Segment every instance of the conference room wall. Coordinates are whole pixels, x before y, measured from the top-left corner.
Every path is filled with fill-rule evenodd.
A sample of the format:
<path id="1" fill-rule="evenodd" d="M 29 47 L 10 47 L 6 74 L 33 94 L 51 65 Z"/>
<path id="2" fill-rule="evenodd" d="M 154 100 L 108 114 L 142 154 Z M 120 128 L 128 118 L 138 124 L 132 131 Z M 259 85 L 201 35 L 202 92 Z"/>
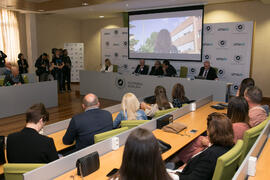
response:
<path id="1" fill-rule="evenodd" d="M 81 34 L 82 42 L 84 43 L 85 53 L 85 57 L 84 61 L 85 61 L 84 65 L 86 70 L 100 70 L 101 66 L 101 40 L 100 42 L 101 36 L 101 30 L 105 28 L 116 28 L 123 27 L 123 22 L 122 15 L 121 17 L 109 18 L 97 19 L 93 19 L 85 20 L 81 22 Z"/>
<path id="2" fill-rule="evenodd" d="M 48 53 L 51 58 L 51 49 L 54 48 L 63 48 L 65 42 L 66 43 L 80 43 L 81 41 L 80 30 L 80 22 L 79 20 L 66 17 L 59 15 L 37 15 L 36 18 L 37 31 L 38 51 L 38 55 L 39 55 L 44 52 Z"/>
<path id="3" fill-rule="evenodd" d="M 256 85 L 262 89 L 265 97 L 270 97 L 270 88 L 269 84 L 270 70 L 269 72 L 270 63 L 269 59 L 270 55 L 270 42 L 269 44 L 270 36 L 270 18 L 269 14 L 270 10 L 270 6 L 262 3 L 256 0 L 252 1 L 242 2 L 219 4 L 213 5 L 207 5 L 205 8 L 205 13 L 204 22 L 207 23 L 233 22 L 246 21 L 254 21 L 254 36 L 252 56 L 251 67 L 251 77 L 255 79 Z"/>

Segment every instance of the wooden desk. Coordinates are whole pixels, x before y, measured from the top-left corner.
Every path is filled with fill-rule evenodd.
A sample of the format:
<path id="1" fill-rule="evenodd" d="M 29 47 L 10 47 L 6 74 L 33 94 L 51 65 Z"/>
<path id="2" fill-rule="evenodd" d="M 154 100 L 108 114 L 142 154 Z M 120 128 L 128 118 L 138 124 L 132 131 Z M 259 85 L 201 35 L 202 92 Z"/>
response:
<path id="1" fill-rule="evenodd" d="M 59 131 L 55 133 L 54 133 L 47 136 L 50 137 L 54 139 L 54 141 L 56 148 L 57 151 L 60 151 L 69 147 L 75 145 L 75 141 L 73 144 L 69 145 L 64 145 L 62 141 L 62 139 L 66 132 L 66 129 Z M 115 119 L 119 112 L 115 112 L 117 113 L 113 113 L 112 116 L 113 120 Z"/>
<path id="2" fill-rule="evenodd" d="M 3 166 L 4 165 L 0 165 L 0 174 L 3 174 L 4 173 Z"/>
<path id="3" fill-rule="evenodd" d="M 194 112 L 189 113 L 175 121 L 183 123 L 188 126 L 187 130 L 183 131 L 178 134 L 167 133 L 157 129 L 153 131 L 154 135 L 159 139 L 171 145 L 172 147 L 170 150 L 162 154 L 162 158 L 165 160 L 190 142 L 197 137 L 206 130 L 207 126 L 207 119 L 206 121 L 207 115 L 213 112 L 218 112 L 225 113 L 226 110 L 219 111 L 211 108 L 211 105 L 217 104 L 217 102 L 212 102 L 198 109 Z M 121 164 L 124 146 L 121 146 L 118 150 L 110 152 L 100 157 L 100 166 L 99 170 L 84 178 L 85 179 L 106 180 L 109 178 L 105 176 L 114 168 L 120 168 Z M 82 179 L 76 175 L 76 169 L 69 172 L 55 179 L 58 180 L 63 180 L 74 179 L 71 177 L 75 175 L 75 180 Z M 193 134 L 188 132 L 192 129 L 199 130 Z"/>
<path id="4" fill-rule="evenodd" d="M 270 161 L 270 155 L 269 157 L 270 147 L 270 140 L 268 139 L 258 159 L 256 167 L 256 173 L 254 177 L 250 176 L 249 177 L 248 179 L 251 180 L 261 180 L 270 179 L 270 171 L 268 169 Z"/>

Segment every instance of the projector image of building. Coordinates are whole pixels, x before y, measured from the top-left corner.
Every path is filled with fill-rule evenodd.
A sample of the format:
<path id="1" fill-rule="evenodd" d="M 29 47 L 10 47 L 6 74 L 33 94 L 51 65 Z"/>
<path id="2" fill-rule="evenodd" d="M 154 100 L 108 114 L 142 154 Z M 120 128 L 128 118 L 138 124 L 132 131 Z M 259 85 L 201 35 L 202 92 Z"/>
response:
<path id="1" fill-rule="evenodd" d="M 201 51 L 201 38 L 202 26 L 201 21 L 202 23 L 201 17 L 200 17 L 190 16 L 192 17 L 187 17 L 184 22 L 183 22 L 172 31 L 171 34 L 172 44 L 177 47 L 178 53 L 195 54 L 200 53 Z"/>

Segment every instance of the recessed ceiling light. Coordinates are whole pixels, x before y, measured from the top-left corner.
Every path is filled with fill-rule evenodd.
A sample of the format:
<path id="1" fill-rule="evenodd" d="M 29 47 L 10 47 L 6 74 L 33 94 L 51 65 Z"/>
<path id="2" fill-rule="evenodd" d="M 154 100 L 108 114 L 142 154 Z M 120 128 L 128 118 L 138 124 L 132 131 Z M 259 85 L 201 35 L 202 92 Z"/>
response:
<path id="1" fill-rule="evenodd" d="M 39 10 L 37 11 L 39 12 L 44 12 L 46 10 L 41 9 Z"/>
<path id="2" fill-rule="evenodd" d="M 87 2 L 83 2 L 82 5 L 83 6 L 88 6 L 88 3 Z"/>
<path id="3" fill-rule="evenodd" d="M 104 18 L 104 16 L 99 16 L 99 18 Z"/>
<path id="4" fill-rule="evenodd" d="M 126 8 L 127 7 L 130 5 L 126 4 Z"/>

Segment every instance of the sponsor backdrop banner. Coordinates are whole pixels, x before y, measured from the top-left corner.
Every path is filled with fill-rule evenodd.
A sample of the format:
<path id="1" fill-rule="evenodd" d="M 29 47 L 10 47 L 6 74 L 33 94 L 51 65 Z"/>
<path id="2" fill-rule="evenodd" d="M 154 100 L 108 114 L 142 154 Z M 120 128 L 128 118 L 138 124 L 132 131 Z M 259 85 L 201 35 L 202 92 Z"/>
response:
<path id="1" fill-rule="evenodd" d="M 204 24 L 203 50 L 202 61 L 206 61 L 207 60 L 211 62 L 211 66 L 217 68 L 217 73 L 220 81 L 225 81 L 232 84 L 232 94 L 235 94 L 239 87 L 240 82 L 245 78 L 250 77 L 250 66 L 253 29 L 253 22 L 238 22 L 236 23 L 224 23 Z M 103 29 L 101 33 L 102 63 L 103 64 L 105 59 L 107 58 L 111 60 L 112 64 L 118 65 L 118 72 L 123 73 L 132 73 L 135 69 L 139 62 L 138 60 L 134 60 L 128 59 L 128 28 L 118 28 L 116 29 Z M 171 63 L 176 69 L 179 75 L 181 66 L 185 66 L 188 67 L 188 73 L 187 77 L 193 77 L 199 75 L 200 67 L 204 66 L 202 62 L 187 62 L 171 61 Z M 154 61 L 149 60 L 145 63 L 150 66 L 149 72 L 154 63 Z"/>
<path id="2" fill-rule="evenodd" d="M 64 45 L 64 49 L 67 49 L 69 55 L 72 63 L 71 74 L 71 82 L 80 82 L 79 73 L 80 70 L 84 70 L 84 44 L 82 43 L 65 43 Z"/>

